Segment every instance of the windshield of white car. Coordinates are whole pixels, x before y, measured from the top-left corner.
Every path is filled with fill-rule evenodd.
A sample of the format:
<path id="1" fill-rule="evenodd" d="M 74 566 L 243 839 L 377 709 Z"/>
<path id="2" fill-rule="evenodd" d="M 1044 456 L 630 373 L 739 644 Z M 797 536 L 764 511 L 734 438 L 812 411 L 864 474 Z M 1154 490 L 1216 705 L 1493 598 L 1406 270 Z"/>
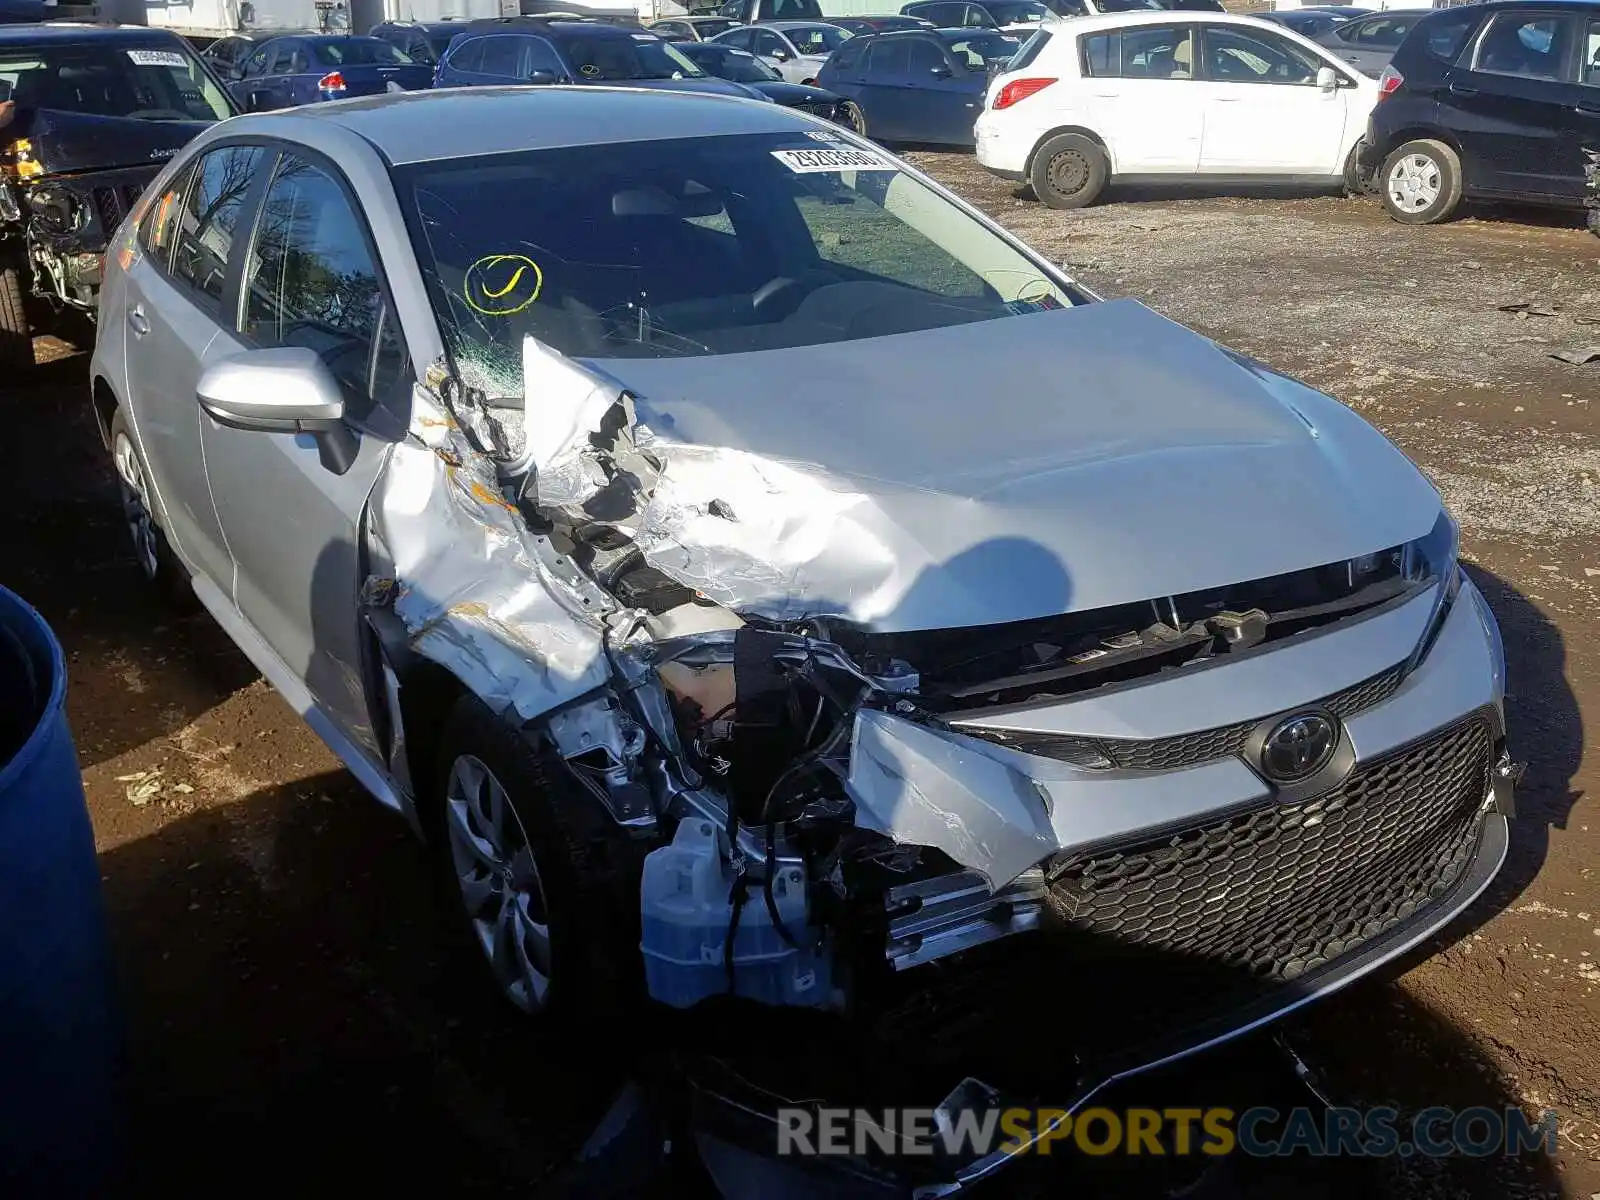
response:
<path id="1" fill-rule="evenodd" d="M 842 28 L 828 25 L 786 29 L 784 33 L 800 55 L 826 56 L 853 35 L 849 31 Z"/>
<path id="2" fill-rule="evenodd" d="M 630 36 L 576 37 L 564 39 L 561 48 L 583 80 L 593 82 L 632 80 L 661 80 L 705 77 L 706 73 L 687 58 L 674 46 L 654 35 L 639 34 Z"/>
<path id="3" fill-rule="evenodd" d="M 531 335 L 569 356 L 594 358 L 714 355 L 837 342 L 1026 314 L 1075 305 L 1086 299 L 988 225 L 874 151 L 819 131 L 602 144 L 415 165 L 396 171 L 414 244 L 452 355 L 466 383 L 497 395 L 520 396 L 522 339 Z"/>
<path id="4" fill-rule="evenodd" d="M 197 57 L 174 40 L 171 45 L 137 46 L 107 44 L 54 46 L 46 45 L 0 51 L 0 102 L 13 101 L 19 110 L 47 109 L 101 116 L 177 121 L 216 122 L 233 115 L 220 87 L 206 74 Z"/>
<path id="5" fill-rule="evenodd" d="M 1037 23 L 1052 19 L 1054 15 L 1043 3 L 1028 2 L 1008 3 L 988 2 L 984 6 L 996 23 L 1002 25 Z"/>

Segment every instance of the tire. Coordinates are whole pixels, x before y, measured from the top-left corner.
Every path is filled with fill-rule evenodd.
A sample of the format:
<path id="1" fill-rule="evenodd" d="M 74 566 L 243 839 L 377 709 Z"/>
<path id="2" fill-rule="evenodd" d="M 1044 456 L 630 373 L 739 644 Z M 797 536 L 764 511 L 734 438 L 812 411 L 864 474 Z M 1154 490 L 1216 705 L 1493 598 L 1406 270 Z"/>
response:
<path id="1" fill-rule="evenodd" d="M 642 988 L 638 914 L 624 911 L 608 878 L 612 861 L 604 846 L 615 835 L 599 805 L 542 737 L 516 729 L 473 695 L 458 699 L 444 724 L 433 789 L 434 849 L 442 886 L 473 956 L 499 995 L 520 1012 L 547 1025 L 573 1025 L 615 1013 Z"/>
<path id="2" fill-rule="evenodd" d="M 1417 139 L 1403 144 L 1388 155 L 1375 182 L 1385 208 L 1396 221 L 1407 224 L 1432 224 L 1448 219 L 1460 205 L 1462 193 L 1461 163 L 1455 152 L 1445 143 L 1432 139 Z"/>
<path id="3" fill-rule="evenodd" d="M 1109 164 L 1102 147 L 1086 136 L 1068 133 L 1049 138 L 1035 151 L 1029 174 L 1029 182 L 1036 197 L 1047 206 L 1056 209 L 1073 209 L 1087 206 L 1099 197 L 1109 178 Z"/>
<path id="4" fill-rule="evenodd" d="M 18 256 L 11 251 L 0 251 L 0 372 L 31 369 L 35 364 L 32 342 L 32 327 L 27 310 L 24 268 L 17 260 Z"/>
<path id="5" fill-rule="evenodd" d="M 1363 178 L 1358 161 L 1360 153 L 1366 142 L 1364 138 L 1359 138 L 1346 157 L 1342 173 L 1344 190 L 1347 198 L 1360 198 L 1365 196 L 1371 191 L 1370 180 Z"/>
<path id="6" fill-rule="evenodd" d="M 1600 237 L 1600 209 L 1594 208 L 1586 208 L 1586 226 L 1589 232 Z"/>
<path id="7" fill-rule="evenodd" d="M 840 113 L 846 123 L 855 133 L 864 138 L 870 137 L 867 121 L 864 113 L 854 102 L 846 100 L 840 107 Z"/>
<path id="8" fill-rule="evenodd" d="M 173 552 L 156 520 L 148 495 L 149 472 L 132 437 L 122 408 L 118 407 L 112 417 L 108 432 L 124 517 L 137 564 L 143 577 L 165 602 L 179 608 L 192 608 L 195 599 L 188 574 Z"/>

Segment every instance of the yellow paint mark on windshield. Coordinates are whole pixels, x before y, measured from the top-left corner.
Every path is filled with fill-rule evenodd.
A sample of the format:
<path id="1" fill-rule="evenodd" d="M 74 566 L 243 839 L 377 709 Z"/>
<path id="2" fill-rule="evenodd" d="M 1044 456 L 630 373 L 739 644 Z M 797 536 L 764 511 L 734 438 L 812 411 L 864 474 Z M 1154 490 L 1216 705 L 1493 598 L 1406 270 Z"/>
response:
<path id="1" fill-rule="evenodd" d="M 520 254 L 498 254 L 480 258 L 469 267 L 463 280 L 463 297 L 474 311 L 487 316 L 509 316 L 524 311 L 538 299 L 543 283 L 542 269 L 532 259 Z"/>

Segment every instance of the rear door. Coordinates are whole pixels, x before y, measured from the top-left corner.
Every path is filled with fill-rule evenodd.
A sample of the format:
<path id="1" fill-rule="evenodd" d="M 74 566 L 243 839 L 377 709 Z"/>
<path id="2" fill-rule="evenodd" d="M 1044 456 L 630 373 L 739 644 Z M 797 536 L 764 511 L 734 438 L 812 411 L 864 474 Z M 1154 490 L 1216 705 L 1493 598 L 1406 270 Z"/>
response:
<path id="1" fill-rule="evenodd" d="M 1346 124 L 1351 118 L 1349 99 L 1359 93 L 1353 86 L 1322 90 L 1316 81 L 1320 70 L 1329 64 L 1312 51 L 1275 32 L 1242 26 L 1210 24 L 1202 26 L 1204 115 L 1200 170 L 1202 174 L 1335 175 L 1342 169 L 1341 153 Z"/>
<path id="2" fill-rule="evenodd" d="M 360 582 L 359 528 L 364 505 L 393 442 L 405 429 L 398 415 L 409 387 L 409 369 L 369 231 L 336 165 L 285 151 L 271 175 L 247 254 L 237 256 L 230 279 L 239 320 L 217 338 L 224 354 L 260 347 L 301 346 L 317 350 L 342 386 L 357 449 L 343 471 L 324 463 L 314 437 L 232 429 L 200 416 L 205 465 L 215 506 L 234 561 L 234 599 L 241 615 L 311 692 L 318 705 L 358 745 L 374 749 L 363 679 L 363 652 L 356 597 Z"/>
<path id="3" fill-rule="evenodd" d="M 1193 173 L 1199 164 L 1203 123 L 1203 90 L 1193 71 L 1199 55 L 1197 28 L 1188 22 L 1159 26 L 1137 26 L 1084 36 L 1079 40 L 1086 108 L 1093 126 L 1110 149 L 1115 174 Z"/>
<path id="4" fill-rule="evenodd" d="M 1576 82 L 1580 17 L 1567 11 L 1541 10 L 1534 2 L 1493 13 L 1465 55 L 1464 65 L 1451 70 L 1447 90 L 1440 98 L 1440 123 L 1455 134 L 1461 146 L 1465 186 L 1472 193 L 1577 198 L 1582 194 L 1581 156 L 1578 151 L 1579 105 L 1593 103 L 1593 94 Z"/>
<path id="5" fill-rule="evenodd" d="M 860 73 L 855 99 L 864 114 L 870 135 L 879 140 L 896 140 L 915 136 L 911 131 L 916 123 L 908 84 L 910 72 L 912 35 L 897 34 L 875 39 L 869 46 Z"/>
<path id="6" fill-rule="evenodd" d="M 209 151 L 152 206 L 143 231 L 144 250 L 128 268 L 125 311 L 128 384 L 135 426 L 165 512 L 168 538 L 195 569 L 225 592 L 232 592 L 232 564 L 206 480 L 196 389 L 200 373 L 218 354 L 219 334 L 226 323 L 224 302 L 227 262 L 262 169 L 264 153 L 259 147 L 225 146 Z"/>
<path id="7" fill-rule="evenodd" d="M 1600 154 L 1600 18 L 1590 18 L 1584 22 L 1584 36 L 1580 44 L 1580 57 L 1577 65 L 1579 85 L 1571 117 L 1573 124 L 1577 163 L 1580 175 L 1584 172 L 1590 153 Z M 1580 180 L 1580 196 L 1587 196 L 1587 186 Z"/>

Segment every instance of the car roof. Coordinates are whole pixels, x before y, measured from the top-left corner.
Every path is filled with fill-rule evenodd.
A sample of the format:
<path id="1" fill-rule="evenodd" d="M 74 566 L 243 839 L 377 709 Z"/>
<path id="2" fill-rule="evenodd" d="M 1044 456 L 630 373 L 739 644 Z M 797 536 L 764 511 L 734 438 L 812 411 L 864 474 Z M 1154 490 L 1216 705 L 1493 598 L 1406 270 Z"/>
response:
<path id="1" fill-rule="evenodd" d="M 1142 10 L 1136 12 L 1099 14 L 1072 18 L 1057 24 L 1046 24 L 1038 27 L 1049 33 L 1069 32 L 1075 35 L 1080 32 L 1148 25 L 1192 24 L 1196 23 L 1253 27 L 1271 26 L 1272 22 L 1264 22 L 1258 16 L 1205 10 Z M 1511 3 L 1527 4 L 1528 0 L 1507 0 Z M 969 0 L 980 4 L 982 0 Z"/>
<path id="2" fill-rule="evenodd" d="M 626 37 L 645 31 L 638 27 L 625 27 L 596 20 L 549 20 L 525 17 L 505 17 L 501 18 L 486 18 L 463 23 L 462 31 L 482 34 L 511 33 L 538 35 L 551 33 L 563 35 L 586 34 L 608 37 Z"/>
<path id="3" fill-rule="evenodd" d="M 474 87 L 392 93 L 300 107 L 286 112 L 243 116 L 228 123 L 230 131 L 287 137 L 285 126 L 302 120 L 330 122 L 359 135 L 394 165 L 571 146 L 743 134 L 815 131 L 816 122 L 779 105 L 741 97 L 594 85 L 551 85 L 536 87 Z"/>
<path id="4" fill-rule="evenodd" d="M 182 40 L 172 31 L 138 26 L 67 22 L 52 22 L 48 24 L 0 24 L 0 44 L 80 44 L 93 41 L 109 41 L 117 44 L 168 43 Z"/>
<path id="5" fill-rule="evenodd" d="M 763 21 L 752 27 L 773 29 L 781 31 L 804 28 L 831 27 L 838 28 L 826 19 L 784 19 L 778 20 Z"/>

